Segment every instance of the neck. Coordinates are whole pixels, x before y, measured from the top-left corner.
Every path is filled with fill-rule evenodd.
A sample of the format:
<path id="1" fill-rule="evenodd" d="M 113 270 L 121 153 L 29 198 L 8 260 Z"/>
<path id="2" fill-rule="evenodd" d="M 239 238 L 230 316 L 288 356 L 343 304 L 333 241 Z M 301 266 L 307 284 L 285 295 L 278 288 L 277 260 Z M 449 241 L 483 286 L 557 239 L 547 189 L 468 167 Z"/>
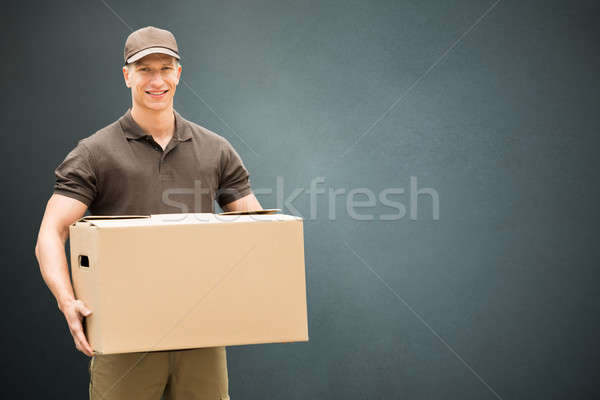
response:
<path id="1" fill-rule="evenodd" d="M 166 109 L 157 111 L 141 108 L 143 107 L 138 107 L 134 104 L 131 111 L 131 114 L 136 123 L 145 131 L 156 138 L 167 138 L 173 135 L 175 124 L 175 120 L 172 106 L 166 108 Z"/>

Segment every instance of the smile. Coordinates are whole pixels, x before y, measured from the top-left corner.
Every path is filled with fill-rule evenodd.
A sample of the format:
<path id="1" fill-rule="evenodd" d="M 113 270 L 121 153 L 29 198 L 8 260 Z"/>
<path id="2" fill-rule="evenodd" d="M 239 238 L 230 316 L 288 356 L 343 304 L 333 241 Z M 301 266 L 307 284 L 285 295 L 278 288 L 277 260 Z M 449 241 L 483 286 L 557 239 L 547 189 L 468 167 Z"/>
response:
<path id="1" fill-rule="evenodd" d="M 153 97 L 161 97 L 165 95 L 168 92 L 168 88 L 167 90 L 159 91 L 145 91 L 145 93 L 146 93 Z"/>

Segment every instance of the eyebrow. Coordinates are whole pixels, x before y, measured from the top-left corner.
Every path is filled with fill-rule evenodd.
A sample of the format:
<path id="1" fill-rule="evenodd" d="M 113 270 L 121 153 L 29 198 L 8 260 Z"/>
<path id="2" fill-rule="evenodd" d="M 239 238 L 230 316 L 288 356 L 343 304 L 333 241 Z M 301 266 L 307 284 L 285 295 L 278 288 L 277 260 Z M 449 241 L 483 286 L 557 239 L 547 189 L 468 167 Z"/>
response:
<path id="1" fill-rule="evenodd" d="M 168 62 L 166 61 L 161 64 L 164 66 L 173 66 L 173 62 L 171 61 Z M 145 63 L 136 63 L 136 67 L 140 67 L 147 66 L 149 65 Z"/>

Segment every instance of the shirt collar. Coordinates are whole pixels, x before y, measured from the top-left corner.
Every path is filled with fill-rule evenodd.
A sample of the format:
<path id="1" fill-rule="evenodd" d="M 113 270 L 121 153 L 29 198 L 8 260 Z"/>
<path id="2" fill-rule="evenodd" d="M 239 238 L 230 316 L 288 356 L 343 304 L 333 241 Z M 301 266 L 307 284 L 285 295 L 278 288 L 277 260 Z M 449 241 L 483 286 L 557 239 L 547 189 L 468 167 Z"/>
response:
<path id="1" fill-rule="evenodd" d="M 127 111 L 119 120 L 122 130 L 126 138 L 135 140 L 150 136 L 137 123 L 133 118 L 131 114 L 131 109 L 128 109 Z M 180 141 L 185 141 L 192 138 L 190 126 L 184 118 L 177 112 L 173 110 L 175 118 L 175 130 L 173 136 L 174 139 Z"/>

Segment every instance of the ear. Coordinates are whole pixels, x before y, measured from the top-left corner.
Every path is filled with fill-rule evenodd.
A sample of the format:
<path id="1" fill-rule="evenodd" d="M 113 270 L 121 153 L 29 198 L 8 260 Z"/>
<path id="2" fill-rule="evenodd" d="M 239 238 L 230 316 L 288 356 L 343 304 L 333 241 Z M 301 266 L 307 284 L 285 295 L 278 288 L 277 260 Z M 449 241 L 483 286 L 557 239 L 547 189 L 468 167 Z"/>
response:
<path id="1" fill-rule="evenodd" d="M 123 66 L 123 74 L 125 83 L 127 88 L 129 88 L 131 87 L 129 70 L 128 69 L 126 66 Z"/>
<path id="2" fill-rule="evenodd" d="M 178 86 L 178 82 L 179 83 L 182 71 L 182 67 L 181 64 L 179 64 L 177 70 L 177 78 L 176 83 Z"/>

